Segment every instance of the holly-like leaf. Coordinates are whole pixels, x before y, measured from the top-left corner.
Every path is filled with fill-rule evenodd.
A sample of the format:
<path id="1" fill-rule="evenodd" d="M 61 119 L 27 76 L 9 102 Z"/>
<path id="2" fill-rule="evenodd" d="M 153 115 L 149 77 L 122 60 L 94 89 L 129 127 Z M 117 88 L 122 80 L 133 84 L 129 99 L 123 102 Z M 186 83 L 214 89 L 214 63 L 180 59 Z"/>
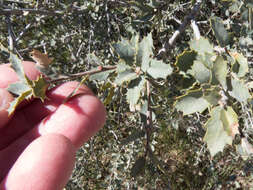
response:
<path id="1" fill-rule="evenodd" d="M 211 105 L 216 106 L 218 104 L 222 97 L 220 94 L 221 89 L 219 88 L 221 87 L 215 86 L 212 87 L 204 90 L 204 99 L 208 101 Z"/>
<path id="2" fill-rule="evenodd" d="M 207 144 L 209 150 L 211 154 L 211 156 L 213 156 L 224 149 L 225 145 L 232 145 L 232 140 L 233 142 L 234 135 L 238 133 L 238 128 L 239 124 L 238 123 L 238 119 L 236 114 L 230 106 L 226 111 L 224 108 L 220 107 L 216 107 L 211 110 L 211 118 L 205 123 L 206 133 L 204 137 L 204 140 Z"/>
<path id="3" fill-rule="evenodd" d="M 132 65 L 134 62 L 136 58 L 136 51 L 135 46 L 132 45 L 130 41 L 123 38 L 122 38 L 120 42 L 113 44 L 112 45 L 115 51 L 116 51 L 120 58 L 124 60 L 127 64 Z"/>
<path id="4" fill-rule="evenodd" d="M 114 70 L 108 70 L 106 71 L 100 72 L 92 75 L 88 78 L 91 80 L 104 81 L 105 81 L 112 72 L 114 72 Z"/>
<path id="5" fill-rule="evenodd" d="M 192 90 L 188 92 L 184 95 L 177 98 L 177 100 L 175 104 L 175 108 L 179 111 L 183 112 L 183 115 L 188 115 L 196 112 L 200 112 L 200 113 L 207 109 L 210 104 L 208 102 L 203 96 L 203 94 L 201 90 Z"/>
<path id="6" fill-rule="evenodd" d="M 244 77 L 246 73 L 248 73 L 249 70 L 248 65 L 247 59 L 241 54 L 237 52 L 233 52 L 229 54 L 234 58 L 234 62 L 232 66 L 232 68 L 233 72 L 237 74 L 238 77 Z"/>
<path id="7" fill-rule="evenodd" d="M 172 68 L 170 65 L 163 63 L 163 61 L 161 60 L 152 59 L 150 63 L 150 66 L 147 71 L 148 74 L 155 79 L 161 78 L 166 79 L 167 76 L 171 74 L 173 69 Z"/>
<path id="8" fill-rule="evenodd" d="M 198 82 L 202 84 L 203 83 L 209 83 L 211 79 L 211 71 L 207 68 L 206 68 L 204 64 L 203 64 L 199 61 L 195 60 L 191 70 L 188 73 L 192 75 Z"/>
<path id="9" fill-rule="evenodd" d="M 141 90 L 142 92 L 145 86 L 145 79 L 144 77 L 140 77 L 132 81 L 131 82 L 128 87 L 127 94 L 127 100 L 130 105 L 130 107 L 135 107 L 135 106 L 137 103 L 141 95 Z"/>
<path id="10" fill-rule="evenodd" d="M 228 34 L 221 19 L 218 17 L 214 17 L 210 19 L 211 26 L 215 36 L 217 40 L 221 47 L 225 47 L 225 46 L 229 45 L 230 41 L 229 35 Z"/>
<path id="11" fill-rule="evenodd" d="M 237 100 L 242 103 L 246 103 L 249 98 L 251 98 L 251 96 L 249 92 L 249 90 L 245 84 L 244 85 L 244 81 L 233 78 L 231 78 L 231 83 L 232 89 L 233 90 L 229 91 L 230 96 L 234 97 Z"/>
<path id="12" fill-rule="evenodd" d="M 16 73 L 20 81 L 26 81 L 25 73 L 23 68 L 22 61 L 22 60 L 18 58 L 18 56 L 12 53 L 10 53 L 10 60 L 11 66 Z"/>
<path id="13" fill-rule="evenodd" d="M 118 85 L 120 85 L 124 83 L 125 82 L 130 82 L 132 80 L 136 79 L 138 76 L 136 73 L 129 69 L 130 70 L 126 70 L 122 72 L 118 73 L 117 78 L 116 76 L 115 83 Z"/>
<path id="14" fill-rule="evenodd" d="M 28 100 L 29 99 L 32 97 L 32 89 L 30 89 L 28 90 L 23 92 L 16 98 L 11 102 L 10 101 L 10 105 L 7 111 L 8 111 L 8 115 L 9 115 L 13 114 L 15 110 L 22 101 L 26 99 Z"/>
<path id="15" fill-rule="evenodd" d="M 176 58 L 176 63 L 175 63 L 178 67 L 180 71 L 184 71 L 185 72 L 192 67 L 193 63 L 193 62 L 196 58 L 197 54 L 195 51 L 186 51 L 186 49 L 183 53 L 179 54 Z"/>
<path id="16" fill-rule="evenodd" d="M 201 37 L 199 37 L 201 38 L 197 40 L 197 39 L 192 40 L 190 43 L 190 48 L 195 51 L 199 53 L 198 54 L 204 55 L 206 53 L 212 54 L 213 52 L 213 46 L 209 43 L 208 39 Z"/>
<path id="17" fill-rule="evenodd" d="M 227 89 L 226 79 L 228 71 L 227 65 L 227 61 L 224 60 L 222 56 L 218 56 L 215 61 L 212 69 L 212 73 L 213 75 L 212 80 L 212 84 L 216 84 L 220 83 L 223 87 L 225 89 Z"/>
<path id="18" fill-rule="evenodd" d="M 30 86 L 28 84 L 21 81 L 15 83 L 13 83 L 8 86 L 7 90 L 13 94 L 18 95 L 22 94 L 24 92 L 31 90 Z"/>
<path id="19" fill-rule="evenodd" d="M 150 60 L 150 59 L 153 55 L 153 43 L 152 34 L 150 33 L 149 32 L 148 36 L 144 37 L 140 43 L 139 42 L 137 57 L 137 65 L 141 66 L 142 71 L 146 72 L 149 66 Z"/>
<path id="20" fill-rule="evenodd" d="M 46 96 L 46 91 L 49 85 L 47 81 L 41 76 L 43 75 L 40 75 L 37 79 L 32 81 L 32 87 L 31 85 L 32 93 L 33 97 L 38 98 L 40 98 L 43 103 Z"/>
<path id="21" fill-rule="evenodd" d="M 241 155 L 244 160 L 246 160 L 251 157 L 251 156 L 253 153 L 253 147 L 251 143 L 249 143 L 246 137 L 245 137 L 241 139 L 241 144 L 237 145 L 236 148 L 237 152 Z"/>

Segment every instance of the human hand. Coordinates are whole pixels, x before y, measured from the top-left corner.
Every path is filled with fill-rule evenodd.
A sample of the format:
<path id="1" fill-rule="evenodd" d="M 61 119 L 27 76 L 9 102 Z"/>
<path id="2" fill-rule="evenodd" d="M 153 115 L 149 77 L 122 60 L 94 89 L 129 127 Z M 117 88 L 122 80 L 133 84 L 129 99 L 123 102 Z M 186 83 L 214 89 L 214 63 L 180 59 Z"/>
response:
<path id="1" fill-rule="evenodd" d="M 64 99 L 77 87 L 78 82 L 67 82 L 48 91 L 47 94 L 48 99 L 43 103 L 38 99 L 26 102 L 19 107 L 11 118 L 8 117 L 7 109 L 9 104 L 13 99 L 12 95 L 6 90 L 9 84 L 18 81 L 16 74 L 9 66 L 10 65 L 0 65 L 0 189 L 3 190 L 59 190 L 63 188 L 67 182 L 74 166 L 75 157 L 75 153 L 81 145 L 85 142 L 104 125 L 106 112 L 103 105 L 85 85 L 81 86 L 74 97 L 63 104 Z M 34 81 L 40 73 L 35 68 L 34 62 L 23 62 L 25 72 L 28 77 Z"/>

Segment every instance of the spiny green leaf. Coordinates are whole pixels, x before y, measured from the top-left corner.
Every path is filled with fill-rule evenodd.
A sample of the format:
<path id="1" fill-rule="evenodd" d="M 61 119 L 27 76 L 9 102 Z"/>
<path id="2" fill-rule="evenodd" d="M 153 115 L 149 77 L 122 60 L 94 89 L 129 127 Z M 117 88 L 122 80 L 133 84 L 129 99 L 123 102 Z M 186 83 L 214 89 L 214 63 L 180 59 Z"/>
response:
<path id="1" fill-rule="evenodd" d="M 149 33 L 148 36 L 144 37 L 142 41 L 139 44 L 137 56 L 137 65 L 141 66 L 141 68 L 145 73 L 147 69 L 148 69 L 150 61 L 150 59 L 153 55 L 153 44 L 152 33 Z"/>
<path id="2" fill-rule="evenodd" d="M 43 103 L 46 96 L 46 91 L 49 85 L 47 81 L 44 79 L 42 75 L 40 75 L 37 79 L 32 81 L 32 86 L 31 86 L 33 97 L 38 98 L 40 98 Z"/>
<path id="3" fill-rule="evenodd" d="M 15 110 L 22 101 L 26 99 L 28 100 L 29 99 L 32 97 L 32 89 L 30 89 L 22 93 L 16 98 L 11 102 L 9 107 L 8 110 L 7 109 L 9 115 L 13 114 Z"/>
<path id="4" fill-rule="evenodd" d="M 167 76 L 171 74 L 173 69 L 172 68 L 169 64 L 162 63 L 164 62 L 161 60 L 152 59 L 150 63 L 150 66 L 147 71 L 148 74 L 155 79 L 161 78 L 166 79 Z"/>
<path id="5" fill-rule="evenodd" d="M 91 81 L 94 80 L 101 81 L 105 81 L 112 72 L 114 72 L 114 70 L 107 70 L 109 71 L 105 71 L 94 74 L 89 77 L 89 78 Z"/>
<path id="6" fill-rule="evenodd" d="M 126 70 L 122 72 L 118 73 L 117 78 L 116 76 L 115 83 L 118 85 L 120 85 L 124 83 L 125 82 L 130 82 L 132 80 L 136 79 L 138 76 L 136 73 L 129 69 L 130 70 Z"/>
<path id="7" fill-rule="evenodd" d="M 211 118 L 205 123 L 206 133 L 204 137 L 204 140 L 207 144 L 209 150 L 211 154 L 211 156 L 213 156 L 224 149 L 225 145 L 232 145 L 233 137 L 234 139 L 234 134 L 238 132 L 238 122 L 237 117 L 235 113 L 231 107 L 228 107 L 228 110 L 223 109 L 225 108 L 220 107 L 216 107 L 211 110 Z"/>
<path id="8" fill-rule="evenodd" d="M 194 50 L 200 54 L 205 55 L 203 54 L 208 53 L 212 54 L 213 52 L 213 46 L 209 43 L 208 39 L 201 37 L 199 38 L 201 39 L 196 40 L 198 39 L 194 39 L 190 42 L 190 46 L 192 50 Z"/>
<path id="9" fill-rule="evenodd" d="M 193 64 L 193 62 L 196 58 L 197 54 L 195 51 L 189 51 L 185 50 L 183 53 L 179 54 L 176 58 L 176 66 L 178 66 L 179 70 L 182 71 L 186 72 L 189 68 L 190 69 Z"/>
<path id="10" fill-rule="evenodd" d="M 204 99 L 208 101 L 211 105 L 216 106 L 218 104 L 222 97 L 221 97 L 220 93 L 221 89 L 217 86 L 212 86 L 211 88 L 207 89 L 204 90 Z"/>
<path id="11" fill-rule="evenodd" d="M 247 59 L 241 54 L 236 52 L 231 53 L 229 54 L 234 58 L 234 62 L 232 66 L 232 68 L 233 72 L 237 74 L 238 77 L 244 77 L 246 73 L 248 73 L 249 70 L 248 65 Z"/>
<path id="12" fill-rule="evenodd" d="M 197 55 L 196 59 L 201 62 L 209 69 L 211 69 L 213 66 L 214 62 L 216 58 L 216 54 L 215 53 L 209 54 L 211 53 L 204 53 L 203 55 L 201 54 Z"/>
<path id="13" fill-rule="evenodd" d="M 190 69 L 188 73 L 192 75 L 198 82 L 202 84 L 203 83 L 209 83 L 211 79 L 211 71 L 207 68 L 206 68 L 204 64 L 203 64 L 199 61 L 195 60 L 191 70 Z"/>
<path id="14" fill-rule="evenodd" d="M 228 135 L 234 138 L 236 134 L 240 133 L 239 132 L 238 127 L 239 127 L 238 118 L 237 114 L 235 112 L 232 107 L 228 106 L 227 109 L 222 109 L 221 112 L 220 118 L 223 124 L 224 128 Z"/>
<path id="15" fill-rule="evenodd" d="M 244 81 L 233 78 L 231 78 L 231 84 L 232 88 L 229 92 L 230 96 L 234 97 L 237 100 L 242 103 L 246 103 L 249 98 L 251 98 L 251 96 L 249 92 L 249 90 L 245 84 L 244 85 Z"/>
<path id="16" fill-rule="evenodd" d="M 120 58 L 124 60 L 127 64 L 132 65 L 134 62 L 136 58 L 136 51 L 135 46 L 132 45 L 130 41 L 123 38 L 122 37 L 121 41 L 112 45 L 114 49 L 118 54 Z"/>
<path id="17" fill-rule="evenodd" d="M 17 57 L 18 56 L 12 53 L 10 53 L 10 59 L 11 67 L 13 68 L 17 75 L 20 81 L 26 81 L 25 73 L 23 68 L 22 61 L 23 60 L 21 60 Z"/>
<path id="18" fill-rule="evenodd" d="M 237 152 L 240 154 L 244 161 L 245 160 L 246 160 L 252 156 L 253 152 L 253 147 L 251 143 L 249 143 L 246 137 L 245 137 L 241 139 L 241 144 L 237 145 L 236 148 Z"/>
<path id="19" fill-rule="evenodd" d="M 16 95 L 19 95 L 23 93 L 24 92 L 31 90 L 30 86 L 27 84 L 21 81 L 18 82 L 14 83 L 13 83 L 8 86 L 7 90 L 12 93 Z"/>
<path id="20" fill-rule="evenodd" d="M 183 112 L 183 115 L 188 115 L 197 112 L 202 112 L 210 105 L 207 100 L 204 99 L 203 94 L 201 90 L 190 90 L 185 95 L 178 97 L 176 102 L 175 104 L 175 108 L 179 111 Z"/>
<path id="21" fill-rule="evenodd" d="M 221 47 L 225 47 L 225 46 L 229 45 L 230 41 L 229 36 L 226 30 L 222 21 L 219 17 L 214 17 L 210 19 L 211 26 L 213 30 L 215 36 L 217 40 Z"/>
<path id="22" fill-rule="evenodd" d="M 146 81 L 144 77 L 140 77 L 132 81 L 131 82 L 128 87 L 127 94 L 127 100 L 130 105 L 130 107 L 134 107 L 137 103 L 141 95 L 141 90 L 142 92 L 145 86 L 145 83 Z"/>
<path id="23" fill-rule="evenodd" d="M 228 71 L 227 65 L 227 61 L 224 60 L 222 56 L 218 56 L 215 61 L 212 69 L 213 78 L 212 79 L 212 84 L 216 84 L 220 83 L 223 87 L 225 89 L 227 89 L 226 79 Z"/>

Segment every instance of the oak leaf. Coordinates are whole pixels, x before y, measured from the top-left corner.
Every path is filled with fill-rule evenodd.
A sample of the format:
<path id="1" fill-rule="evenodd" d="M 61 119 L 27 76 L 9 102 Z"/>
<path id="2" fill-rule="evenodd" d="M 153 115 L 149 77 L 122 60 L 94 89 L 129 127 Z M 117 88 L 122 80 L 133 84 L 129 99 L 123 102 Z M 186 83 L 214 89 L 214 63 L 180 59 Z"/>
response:
<path id="1" fill-rule="evenodd" d="M 34 61 L 38 64 L 38 66 L 45 68 L 47 68 L 52 61 L 52 59 L 48 57 L 48 56 L 46 52 L 45 54 L 40 52 L 40 51 L 33 49 L 32 53 L 31 51 L 30 54 L 30 55 Z"/>

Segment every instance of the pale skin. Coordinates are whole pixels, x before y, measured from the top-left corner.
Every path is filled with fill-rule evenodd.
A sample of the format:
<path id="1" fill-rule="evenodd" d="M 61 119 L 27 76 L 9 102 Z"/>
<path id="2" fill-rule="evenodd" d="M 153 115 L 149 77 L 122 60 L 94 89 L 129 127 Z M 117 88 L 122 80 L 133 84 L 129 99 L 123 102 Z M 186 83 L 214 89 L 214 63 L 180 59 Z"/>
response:
<path id="1" fill-rule="evenodd" d="M 75 160 L 75 152 L 92 136 L 104 125 L 106 114 L 104 106 L 93 94 L 86 86 L 81 86 L 76 95 L 65 103 L 61 102 L 73 91 L 79 82 L 67 82 L 48 91 L 47 94 L 48 99 L 43 104 L 38 98 L 24 103 L 16 110 L 14 115 L 8 117 L 7 109 L 13 97 L 6 89 L 9 84 L 17 81 L 18 79 L 14 71 L 6 64 L 0 66 L 0 190 L 18 190 L 22 189 L 31 190 L 60 190 L 64 188 L 71 174 Z M 34 62 L 23 62 L 25 72 L 30 79 L 35 79 L 40 74 L 35 68 Z"/>

